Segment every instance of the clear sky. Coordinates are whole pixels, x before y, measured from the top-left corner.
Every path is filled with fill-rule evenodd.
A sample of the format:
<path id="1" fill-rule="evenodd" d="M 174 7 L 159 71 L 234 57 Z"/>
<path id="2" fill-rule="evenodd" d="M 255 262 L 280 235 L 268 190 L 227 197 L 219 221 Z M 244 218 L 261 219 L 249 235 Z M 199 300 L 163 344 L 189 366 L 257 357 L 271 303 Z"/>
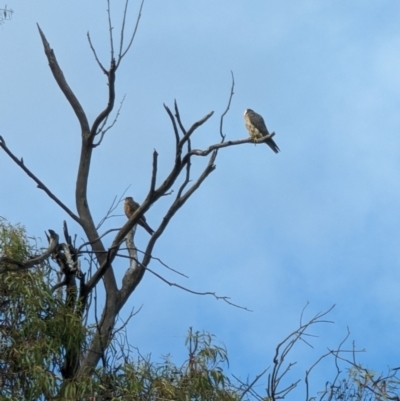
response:
<path id="1" fill-rule="evenodd" d="M 198 291 L 212 291 L 254 311 L 246 312 L 209 297 L 198 297 L 169 286 L 148 273 L 124 310 L 124 316 L 133 308 L 143 308 L 128 326 L 131 343 L 155 358 L 170 353 L 179 361 L 187 328 L 210 331 L 228 347 L 232 371 L 244 377 L 256 374 L 271 363 L 276 344 L 297 327 L 301 310 L 308 301 L 307 318 L 336 304 L 330 318 L 336 323 L 313 330 L 315 351 L 303 345 L 296 349 L 291 360 L 299 360 L 300 374 L 328 347 L 336 347 L 349 329 L 357 346 L 368 351 L 358 359 L 376 370 L 399 366 L 400 238 L 400 3 L 396 1 L 238 0 L 146 0 L 137 37 L 117 76 L 117 104 L 127 95 L 117 124 L 94 154 L 88 199 L 97 222 L 101 220 L 115 196 L 121 196 L 129 185 L 128 194 L 142 202 L 148 190 L 153 148 L 160 154 L 160 182 L 173 160 L 174 136 L 162 103 L 172 106 L 176 98 L 186 127 L 212 110 L 217 114 L 195 134 L 193 147 L 203 147 L 219 141 L 219 116 L 226 106 L 233 71 L 236 83 L 234 99 L 224 127 L 228 139 L 246 138 L 242 112 L 249 107 L 262 114 L 281 151 L 277 156 L 265 145 L 245 145 L 220 151 L 215 171 L 173 220 L 153 252 L 168 265 L 190 276 L 189 280 L 176 276 L 155 262 L 150 267 L 172 281 Z M 91 122 L 106 104 L 107 88 L 105 78 L 95 63 L 85 37 L 88 30 L 104 64 L 109 56 L 106 2 L 9 0 L 7 4 L 15 13 L 0 29 L 0 85 L 1 133 L 10 148 L 69 206 L 74 209 L 74 188 L 81 135 L 74 114 L 51 76 L 35 23 L 40 24 L 69 83 L 83 105 Z M 63 219 L 67 219 L 71 231 L 82 237 L 82 233 L 67 217 L 6 155 L 0 151 L 0 215 L 15 223 L 23 223 L 30 235 L 41 237 L 45 247 L 44 230 L 52 229 L 61 233 Z M 159 224 L 168 203 L 168 197 L 146 214 L 152 228 Z M 118 32 L 122 1 L 113 1 L 114 32 Z M 126 220 L 121 207 L 107 227 L 120 227 Z M 139 2 L 131 0 L 129 30 L 133 27 Z M 136 238 L 138 247 L 145 245 L 149 235 L 139 227 Z M 122 274 L 127 265 L 122 260 L 114 266 Z M 323 386 L 329 375 L 321 371 Z"/>

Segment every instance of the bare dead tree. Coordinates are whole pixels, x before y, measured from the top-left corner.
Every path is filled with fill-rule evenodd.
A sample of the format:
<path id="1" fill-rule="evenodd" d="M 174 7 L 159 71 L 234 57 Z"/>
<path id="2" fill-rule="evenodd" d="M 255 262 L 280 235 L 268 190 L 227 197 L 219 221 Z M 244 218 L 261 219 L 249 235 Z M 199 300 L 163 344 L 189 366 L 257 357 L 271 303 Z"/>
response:
<path id="1" fill-rule="evenodd" d="M 164 104 L 165 110 L 171 121 L 173 137 L 175 142 L 175 158 L 168 172 L 162 172 L 166 178 L 160 181 L 158 167 L 158 152 L 153 152 L 152 171 L 148 192 L 143 202 L 122 227 L 102 233 L 98 231 L 101 225 L 96 226 L 91 213 L 91 204 L 88 198 L 88 183 L 93 149 L 101 144 L 105 135 L 114 124 L 120 110 L 117 111 L 112 123 L 107 125 L 115 109 L 116 89 L 116 74 L 135 37 L 141 16 L 144 0 L 141 3 L 135 26 L 126 45 L 125 43 L 128 0 L 126 0 L 119 42 L 115 44 L 111 19 L 110 4 L 108 0 L 108 16 L 110 47 L 110 57 L 107 68 L 100 60 L 91 39 L 88 34 L 89 45 L 99 67 L 104 74 L 108 85 L 108 101 L 91 125 L 83 107 L 68 82 L 44 33 L 38 24 L 38 29 L 49 66 L 55 81 L 67 100 L 79 124 L 81 137 L 81 151 L 75 190 L 76 209 L 72 210 L 26 166 L 22 158 L 16 157 L 14 152 L 9 149 L 4 138 L 0 136 L 0 147 L 69 217 L 81 226 L 86 236 L 84 246 L 89 247 L 95 258 L 97 267 L 89 277 L 82 273 L 79 263 L 79 257 L 82 253 L 82 247 L 74 247 L 65 222 L 64 227 L 65 244 L 58 244 L 55 233 L 50 230 L 49 249 L 42 257 L 52 254 L 59 267 L 63 278 L 53 287 L 53 291 L 63 288 L 66 292 L 66 302 L 70 304 L 72 312 L 81 318 L 88 305 L 88 299 L 101 280 L 105 288 L 105 304 L 97 323 L 96 331 L 86 351 L 80 355 L 74 351 L 66 352 L 64 367 L 62 371 L 63 377 L 68 379 L 89 373 L 96 367 L 110 343 L 114 329 L 117 315 L 140 283 L 153 257 L 154 246 L 176 213 L 200 187 L 210 174 L 215 170 L 218 152 L 233 146 L 254 143 L 252 138 L 227 141 L 223 129 L 223 120 L 228 112 L 234 92 L 234 81 L 232 73 L 232 85 L 226 109 L 220 118 L 219 142 L 210 145 L 203 149 L 193 149 L 191 141 L 196 132 L 202 128 L 213 115 L 212 111 L 186 128 L 182 122 L 177 102 L 174 103 L 173 111 Z M 144 251 L 139 255 L 133 240 L 135 226 L 143 216 L 161 197 L 174 194 L 167 211 L 158 227 L 150 238 Z M 119 252 L 125 240 L 130 261 L 119 288 L 114 272 L 113 263 Z M 199 157 L 207 157 L 207 165 L 197 177 L 193 175 L 191 167 Z M 25 263 L 6 261 L 15 265 L 17 270 L 21 268 L 28 268 L 34 265 L 34 260 Z M 275 384 L 279 368 L 275 367 L 271 381 L 272 394 L 276 393 Z M 116 231 L 110 246 L 106 247 L 103 241 L 104 237 Z M 275 134 L 273 133 L 257 140 L 264 143 Z M 76 288 L 75 278 L 80 281 L 79 292 Z M 204 295 L 209 294 L 217 296 L 212 292 L 196 293 Z M 228 302 L 228 297 L 219 297 Z"/>

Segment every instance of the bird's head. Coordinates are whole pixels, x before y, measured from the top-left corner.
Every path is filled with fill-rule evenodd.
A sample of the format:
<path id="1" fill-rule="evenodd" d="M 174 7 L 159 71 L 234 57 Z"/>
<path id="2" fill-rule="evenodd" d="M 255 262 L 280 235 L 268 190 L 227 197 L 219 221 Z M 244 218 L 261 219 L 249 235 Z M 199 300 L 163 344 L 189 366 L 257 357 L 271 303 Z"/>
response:
<path id="1" fill-rule="evenodd" d="M 249 114 L 247 113 L 251 113 L 254 111 L 251 109 L 246 109 L 244 113 L 244 115 Z"/>
<path id="2" fill-rule="evenodd" d="M 133 198 L 131 197 L 127 197 L 126 196 L 125 201 L 133 201 Z"/>

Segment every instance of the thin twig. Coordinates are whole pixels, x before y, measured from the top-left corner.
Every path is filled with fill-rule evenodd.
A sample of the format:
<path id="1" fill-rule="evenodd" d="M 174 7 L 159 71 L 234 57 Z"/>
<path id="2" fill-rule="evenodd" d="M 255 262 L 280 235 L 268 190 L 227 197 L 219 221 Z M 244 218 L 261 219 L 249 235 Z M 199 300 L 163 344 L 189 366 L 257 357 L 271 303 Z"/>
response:
<path id="1" fill-rule="evenodd" d="M 117 329 L 115 329 L 112 335 L 112 337 L 116 335 L 116 334 L 124 329 L 127 325 L 131 319 L 131 318 L 135 316 L 141 311 L 142 307 L 141 305 L 138 310 L 134 313 L 132 309 L 129 315 L 126 319 L 124 323 Z"/>
<path id="2" fill-rule="evenodd" d="M 127 12 L 129 0 L 126 0 L 124 9 L 123 16 L 122 24 L 120 32 L 120 46 L 118 56 L 119 59 L 121 56 L 123 46 L 124 38 L 125 27 Z"/>
<path id="3" fill-rule="evenodd" d="M 180 141 L 179 134 L 175 120 L 173 115 L 169 108 L 165 104 L 163 105 L 168 114 L 170 118 L 172 123 L 175 136 L 176 142 L 176 146 L 178 149 L 179 139 Z"/>
<path id="4" fill-rule="evenodd" d="M 115 98 L 115 75 L 117 68 L 116 64 L 114 59 L 112 57 L 110 64 L 110 68 L 107 73 L 108 81 L 109 92 L 107 105 L 102 112 L 98 115 L 93 124 L 90 130 L 90 136 L 92 140 L 98 133 L 98 129 L 101 124 L 109 115 L 112 111 L 114 106 Z M 92 145 L 93 147 L 93 142 Z"/>
<path id="5" fill-rule="evenodd" d="M 190 277 L 172 268 L 166 264 L 159 258 L 152 256 L 151 255 L 151 259 L 154 260 L 158 261 L 160 264 L 169 270 L 175 273 L 188 279 Z M 125 255 L 121 254 L 117 254 L 117 256 L 130 259 L 130 256 Z M 136 251 L 142 254 L 144 254 L 144 252 L 136 248 Z M 126 250 L 126 248 L 120 248 L 120 250 Z M 136 262 L 140 263 L 139 262 L 136 258 Z"/>
<path id="6" fill-rule="evenodd" d="M 239 305 L 233 303 L 229 301 L 230 297 L 224 296 L 218 296 L 216 293 L 212 292 L 200 292 L 192 290 L 189 289 L 176 283 L 171 282 L 167 280 L 160 275 L 153 271 L 147 267 L 146 266 L 146 270 L 147 270 L 151 273 L 170 286 L 173 286 L 181 289 L 187 292 L 197 295 L 201 295 L 203 296 L 210 295 L 214 297 L 218 300 L 222 300 L 230 305 L 235 307 L 241 309 L 245 310 L 249 312 L 253 312 L 251 310 L 246 307 L 243 307 Z"/>
<path id="7" fill-rule="evenodd" d="M 198 128 L 206 122 L 214 113 L 212 110 L 210 113 L 209 113 L 201 119 L 194 123 L 189 129 L 179 142 L 178 147 L 181 149 L 186 141 L 187 141 L 197 128 Z"/>
<path id="8" fill-rule="evenodd" d="M 191 164 L 191 160 L 190 158 L 186 164 L 186 173 L 184 182 L 181 185 L 178 191 L 176 198 L 177 199 L 181 198 L 182 195 L 185 188 L 189 183 L 190 181 Z M 190 139 L 188 142 L 188 150 L 190 153 Z"/>
<path id="9" fill-rule="evenodd" d="M 334 353 L 331 351 L 328 352 L 318 358 L 316 362 L 307 370 L 306 371 L 305 377 L 306 393 L 306 400 L 309 400 L 309 377 L 311 372 L 314 368 L 316 366 L 324 359 L 328 356 L 332 355 Z M 337 372 L 335 377 L 331 386 L 334 386 L 335 382 L 336 382 L 341 372 L 338 365 L 337 359 L 335 356 L 335 360 L 336 370 Z M 341 348 L 343 345 L 347 340 L 350 334 L 350 332 L 347 328 L 347 333 L 343 340 L 340 343 L 338 347 L 337 352 L 342 352 Z"/>
<path id="10" fill-rule="evenodd" d="M 223 123 L 225 115 L 227 114 L 230 108 L 231 103 L 234 93 L 234 88 L 235 84 L 233 71 L 231 71 L 232 81 L 230 94 L 227 106 L 225 110 L 221 116 L 220 121 L 220 130 L 221 142 L 224 142 L 226 136 L 227 135 L 223 134 Z"/>
<path id="11" fill-rule="evenodd" d="M 187 133 L 183 125 L 181 120 L 179 111 L 177 103 L 176 99 L 175 101 L 174 99 L 175 116 L 178 122 L 178 124 L 181 130 L 183 135 L 187 135 L 185 134 Z"/>
<path id="12" fill-rule="evenodd" d="M 115 229 L 110 229 L 106 231 L 100 236 L 96 238 L 96 239 L 92 241 L 88 241 L 82 244 L 78 249 L 79 254 L 86 253 L 99 253 L 99 251 L 89 251 L 81 252 L 81 251 L 84 247 L 88 245 L 92 245 L 96 242 L 101 240 L 104 236 L 112 232 L 117 232 L 121 229 L 119 228 L 113 228 Z M 106 253 L 109 251 L 105 251 L 102 253 Z"/>
<path id="13" fill-rule="evenodd" d="M 294 364 L 290 362 L 282 373 L 280 371 L 287 356 L 297 342 L 297 341 L 301 340 L 311 346 L 311 345 L 304 341 L 303 337 L 306 329 L 312 325 L 319 323 L 333 323 L 333 322 L 321 319 L 333 309 L 335 305 L 334 305 L 323 313 L 319 313 L 306 323 L 304 325 L 302 322 L 303 315 L 305 308 L 303 308 L 300 319 L 300 327 L 287 336 L 284 340 L 279 343 L 276 348 L 273 360 L 274 365 L 271 373 L 268 377 L 267 395 L 273 400 L 284 397 L 297 386 L 300 380 L 293 383 L 282 390 L 278 390 L 279 384 Z"/>
<path id="14" fill-rule="evenodd" d="M 97 134 L 96 132 L 96 137 L 100 132 L 101 134 L 100 138 L 97 143 L 93 143 L 92 147 L 95 148 L 100 145 L 105 135 L 116 123 L 120 114 L 121 108 L 122 110 L 123 103 L 125 99 L 125 94 L 122 100 L 121 99 L 120 105 L 113 121 L 109 126 L 104 129 L 104 127 L 106 124 L 108 120 L 109 115 L 105 118 L 103 122 L 99 128 Z"/>
<path id="15" fill-rule="evenodd" d="M 113 61 L 114 57 L 114 50 L 113 37 L 112 33 L 113 29 L 111 19 L 111 13 L 110 4 L 110 0 L 107 0 L 107 7 L 108 5 L 107 12 L 108 20 L 109 32 L 110 44 L 111 58 Z"/>
<path id="16" fill-rule="evenodd" d="M 258 375 L 255 378 L 247 387 L 243 392 L 240 397 L 239 400 L 242 400 L 246 393 L 250 391 L 260 378 L 268 371 L 269 367 L 268 367 Z"/>
<path id="17" fill-rule="evenodd" d="M 126 54 L 129 50 L 131 46 L 136 35 L 139 24 L 139 23 L 141 16 L 142 10 L 144 3 L 145 0 L 142 0 L 136 22 L 134 30 L 129 43 L 127 47 L 123 53 L 119 57 L 118 61 L 117 66 L 119 65 L 122 59 Z"/>
<path id="18" fill-rule="evenodd" d="M 87 36 L 89 44 L 90 47 L 94 55 L 95 59 L 103 73 L 107 75 L 107 71 L 102 64 L 99 59 L 97 55 L 97 53 L 93 45 L 91 39 L 90 34 L 91 33 L 87 32 Z"/>
<path id="19" fill-rule="evenodd" d="M 115 196 L 113 201 L 106 214 L 101 220 L 98 224 L 96 228 L 98 230 L 103 225 L 106 220 L 114 216 L 111 215 L 112 212 L 116 209 L 123 199 L 123 195 L 124 195 L 126 191 L 123 192 L 123 193 L 118 200 L 117 202 L 116 200 L 116 196 Z"/>

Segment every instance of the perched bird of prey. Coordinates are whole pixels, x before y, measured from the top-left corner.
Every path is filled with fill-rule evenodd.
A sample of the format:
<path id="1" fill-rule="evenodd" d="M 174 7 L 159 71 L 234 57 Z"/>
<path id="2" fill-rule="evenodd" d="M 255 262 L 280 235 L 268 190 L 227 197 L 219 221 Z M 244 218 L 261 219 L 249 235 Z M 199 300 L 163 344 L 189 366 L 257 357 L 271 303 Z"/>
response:
<path id="1" fill-rule="evenodd" d="M 256 142 L 256 140 L 262 137 L 270 134 L 267 128 L 262 116 L 250 109 L 245 109 L 244 115 L 245 125 L 248 131 L 251 138 Z M 269 138 L 265 143 L 277 154 L 280 150 L 272 138 Z"/>
<path id="2" fill-rule="evenodd" d="M 127 217 L 130 218 L 139 207 L 140 206 L 137 202 L 136 203 L 132 197 L 127 197 L 125 198 L 124 207 L 124 211 Z M 147 223 L 144 215 L 139 219 L 138 224 L 141 225 L 151 236 L 154 232 Z"/>

